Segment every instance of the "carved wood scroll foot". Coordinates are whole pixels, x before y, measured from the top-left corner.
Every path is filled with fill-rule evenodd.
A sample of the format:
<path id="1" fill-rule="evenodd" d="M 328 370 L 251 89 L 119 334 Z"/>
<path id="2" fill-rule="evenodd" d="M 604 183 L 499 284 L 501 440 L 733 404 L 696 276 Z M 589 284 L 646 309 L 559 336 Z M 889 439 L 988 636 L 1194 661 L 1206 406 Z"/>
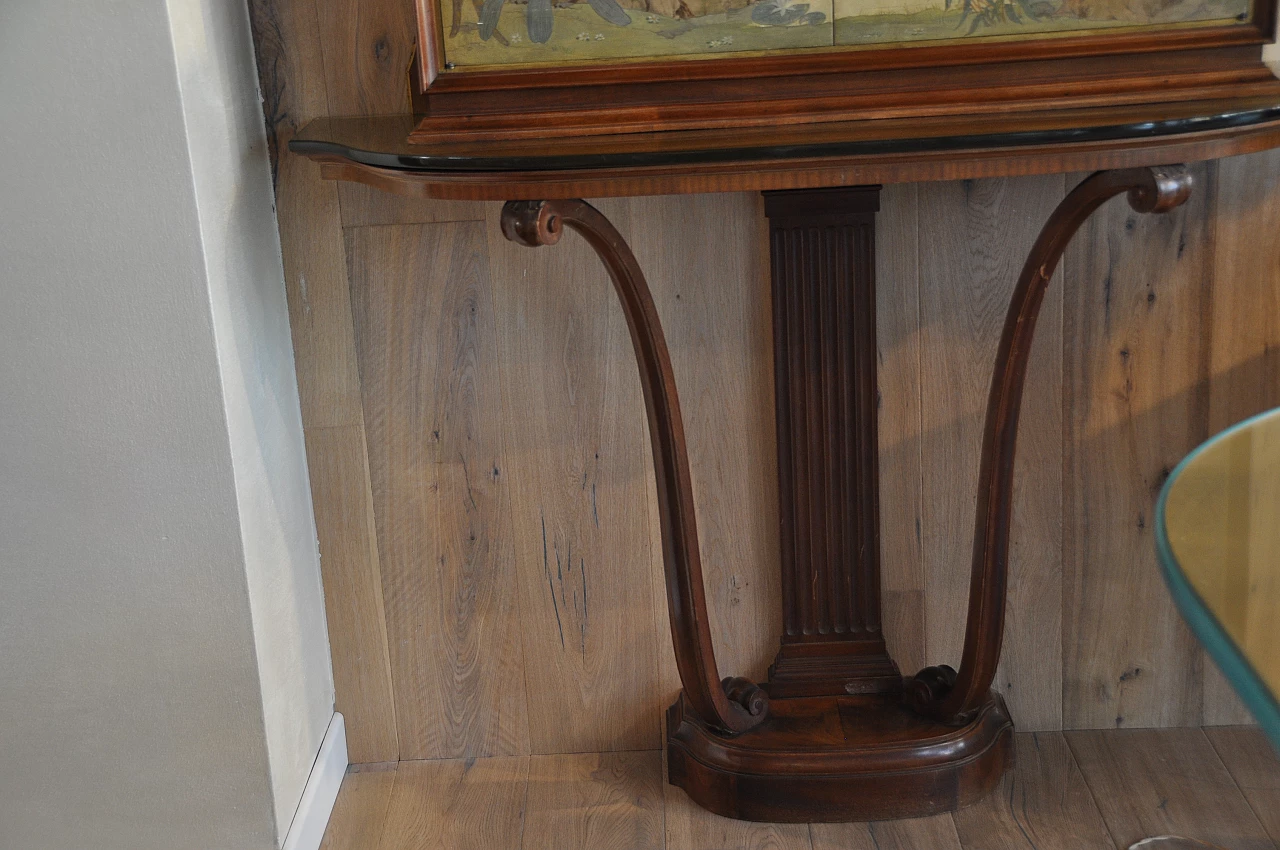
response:
<path id="1" fill-rule="evenodd" d="M 1063 200 L 1043 228 L 1026 261 L 1012 297 L 997 354 L 989 397 L 982 449 L 966 635 L 959 672 L 946 665 L 926 668 L 908 681 L 903 698 L 917 713 L 949 723 L 965 723 L 984 703 L 999 661 L 1003 636 L 1015 452 L 1020 405 L 1034 331 L 1046 288 L 1069 242 L 1080 226 L 1106 201 L 1126 191 L 1131 208 L 1142 213 L 1164 213 L 1181 205 L 1190 195 L 1193 180 L 1184 165 L 1102 171 L 1086 179 Z"/>
<path id="2" fill-rule="evenodd" d="M 671 361 L 652 296 L 640 267 L 621 235 L 601 213 L 583 200 L 509 201 L 502 210 L 501 225 L 505 238 L 530 247 L 557 244 L 566 226 L 578 232 L 596 252 L 609 273 L 627 321 L 639 369 L 653 451 L 666 586 L 675 656 L 686 699 L 705 722 L 727 733 L 743 733 L 760 724 L 768 714 L 768 696 L 754 684 L 743 678 L 720 678 L 715 659 L 705 597 L 686 444 Z"/>

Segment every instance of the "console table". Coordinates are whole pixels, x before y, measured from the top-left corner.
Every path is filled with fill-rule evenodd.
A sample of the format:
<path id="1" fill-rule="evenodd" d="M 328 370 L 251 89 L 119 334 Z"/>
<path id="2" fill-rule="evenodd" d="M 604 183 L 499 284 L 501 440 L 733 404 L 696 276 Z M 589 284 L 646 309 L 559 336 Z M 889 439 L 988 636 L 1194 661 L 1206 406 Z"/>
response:
<path id="1" fill-rule="evenodd" d="M 1102 203 L 1122 193 L 1137 212 L 1159 214 L 1183 204 L 1193 187 L 1184 162 L 1253 152 L 1280 145 L 1280 81 L 1235 98 L 1000 114 L 844 121 L 776 128 L 650 132 L 537 141 L 407 145 L 414 118 L 326 119 L 311 123 L 289 147 L 319 162 L 323 176 L 419 197 L 505 201 L 501 227 L 506 238 L 530 247 L 555 245 L 569 228 L 590 244 L 607 268 L 626 317 L 639 369 L 653 449 L 672 640 L 683 690 L 668 712 L 668 778 L 708 810 L 736 819 L 785 822 L 875 820 L 945 813 L 992 791 L 1011 762 L 1013 721 L 992 684 L 1002 645 L 1017 425 L 1030 348 L 1044 292 L 1072 235 Z M 874 247 L 879 184 L 1096 170 L 1063 200 L 1037 238 L 1013 293 L 994 367 L 983 439 L 965 640 L 960 669 L 936 665 L 904 677 L 886 650 L 880 619 Z M 779 652 L 764 684 L 721 674 L 708 625 L 690 474 L 678 396 L 658 313 L 640 267 L 617 229 L 582 197 L 763 190 L 770 237 L 775 365 L 783 619 Z"/>

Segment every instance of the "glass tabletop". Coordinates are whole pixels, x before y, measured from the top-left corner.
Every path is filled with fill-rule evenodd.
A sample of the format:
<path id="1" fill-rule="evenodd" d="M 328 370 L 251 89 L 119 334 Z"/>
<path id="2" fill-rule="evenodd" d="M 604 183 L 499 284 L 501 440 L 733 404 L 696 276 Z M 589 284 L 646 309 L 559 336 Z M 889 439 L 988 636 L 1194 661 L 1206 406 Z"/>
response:
<path id="1" fill-rule="evenodd" d="M 1160 566 L 1179 610 L 1271 740 L 1280 750 L 1280 707 L 1275 696 L 1280 689 L 1280 427 L 1279 408 L 1251 418 L 1211 438 L 1181 461 L 1161 490 L 1156 512 L 1156 539 Z"/>

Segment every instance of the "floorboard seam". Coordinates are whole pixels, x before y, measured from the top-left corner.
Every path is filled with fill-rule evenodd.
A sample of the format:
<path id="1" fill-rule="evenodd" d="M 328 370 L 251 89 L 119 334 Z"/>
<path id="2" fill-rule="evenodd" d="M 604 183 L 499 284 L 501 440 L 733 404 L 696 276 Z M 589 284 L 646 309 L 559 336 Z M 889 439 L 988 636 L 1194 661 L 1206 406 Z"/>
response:
<path id="1" fill-rule="evenodd" d="M 1214 743 L 1213 738 L 1206 733 L 1205 726 L 1198 729 L 1209 745 L 1210 749 L 1218 759 L 1220 764 L 1230 778 L 1234 787 L 1245 801 L 1254 817 L 1271 842 L 1273 847 L 1276 847 L 1276 838 L 1272 836 L 1255 807 L 1254 803 L 1241 787 L 1234 773 L 1229 767 Z"/>
<path id="2" fill-rule="evenodd" d="M 1072 761 L 1080 772 L 1095 807 L 1101 818 L 1113 845 L 1119 850 L 1126 850 L 1098 802 L 1097 794 L 1093 787 L 1088 774 L 1082 767 L 1071 740 L 1071 736 L 1065 729 L 1062 734 L 1068 748 Z M 1069 730 L 1078 734 L 1099 731 L 1097 730 Z"/>

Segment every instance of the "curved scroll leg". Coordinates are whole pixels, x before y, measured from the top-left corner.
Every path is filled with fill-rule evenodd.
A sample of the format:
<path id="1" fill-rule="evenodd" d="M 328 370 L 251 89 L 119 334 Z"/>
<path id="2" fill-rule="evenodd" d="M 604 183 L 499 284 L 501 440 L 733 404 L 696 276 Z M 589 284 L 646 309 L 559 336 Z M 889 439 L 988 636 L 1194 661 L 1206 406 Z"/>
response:
<path id="1" fill-rule="evenodd" d="M 1072 236 L 1097 208 L 1112 197 L 1127 191 L 1130 205 L 1140 213 L 1164 213 L 1182 204 L 1190 194 L 1193 180 L 1184 165 L 1098 172 L 1084 181 L 1063 200 L 1043 228 L 1025 264 L 1013 294 L 998 351 L 988 403 L 981 460 L 967 626 L 960 671 L 944 666 L 925 668 L 907 683 L 904 698 L 915 711 L 948 723 L 965 723 L 984 703 L 999 661 L 1003 635 L 1016 437 L 1021 399 L 1036 321 L 1049 282 Z"/>
<path id="2" fill-rule="evenodd" d="M 677 665 L 687 699 L 705 722 L 729 733 L 742 733 L 760 724 L 768 714 L 768 696 L 754 684 L 743 678 L 719 679 L 709 625 L 699 551 L 690 473 L 682 422 L 671 362 L 651 293 L 636 260 L 620 234 L 600 212 L 582 200 L 507 202 L 500 221 L 505 238 L 530 247 L 557 243 L 566 225 L 582 234 L 608 269 L 627 321 L 639 369 L 653 450 L 668 604 Z"/>

